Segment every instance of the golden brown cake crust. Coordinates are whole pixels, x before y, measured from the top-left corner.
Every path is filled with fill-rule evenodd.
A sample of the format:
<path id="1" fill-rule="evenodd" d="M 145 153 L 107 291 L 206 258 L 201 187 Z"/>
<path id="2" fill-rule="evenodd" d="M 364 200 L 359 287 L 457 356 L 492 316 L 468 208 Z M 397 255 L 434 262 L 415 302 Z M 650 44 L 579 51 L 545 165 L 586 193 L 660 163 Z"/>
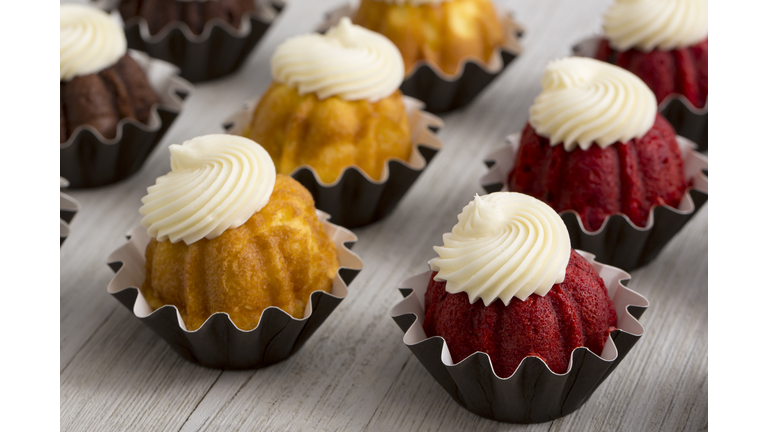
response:
<path id="1" fill-rule="evenodd" d="M 255 328 L 264 309 L 275 305 L 296 318 L 302 318 L 311 292 L 318 290 L 330 292 L 333 280 L 339 267 L 335 245 L 328 237 L 315 213 L 314 202 L 310 193 L 292 178 L 278 174 L 273 192 L 267 205 L 254 215 L 242 226 L 224 231 L 222 235 L 212 240 L 202 239 L 190 245 L 180 242 L 173 244 L 168 241 L 159 242 L 152 238 L 146 249 L 146 277 L 141 290 L 153 310 L 168 304 L 177 306 L 188 330 L 197 330 L 213 312 L 227 312 L 238 329 L 247 330 Z"/>
<path id="2" fill-rule="evenodd" d="M 333 183 L 345 167 L 356 165 L 375 180 L 379 180 L 386 160 L 392 157 L 408 161 L 411 153 L 410 130 L 406 110 L 399 90 L 388 97 L 374 103 L 363 100 L 357 101 L 345 101 L 335 95 L 320 101 L 314 93 L 300 96 L 297 90 L 274 82 L 261 99 L 255 110 L 252 124 L 244 135 L 263 146 L 272 157 L 278 173 L 289 175 L 297 167 L 305 164 L 314 168 L 323 182 Z"/>
<path id="3" fill-rule="evenodd" d="M 490 0 L 453 0 L 434 5 L 413 6 L 409 4 L 401 6 L 373 0 L 361 0 L 360 6 L 353 19 L 354 23 L 382 34 L 389 38 L 400 50 L 404 60 L 406 74 L 410 73 L 413 66 L 418 60 L 427 60 L 432 62 L 448 75 L 455 74 L 461 61 L 468 58 L 476 58 L 487 64 L 494 50 L 504 42 L 504 34 L 502 25 Z"/>

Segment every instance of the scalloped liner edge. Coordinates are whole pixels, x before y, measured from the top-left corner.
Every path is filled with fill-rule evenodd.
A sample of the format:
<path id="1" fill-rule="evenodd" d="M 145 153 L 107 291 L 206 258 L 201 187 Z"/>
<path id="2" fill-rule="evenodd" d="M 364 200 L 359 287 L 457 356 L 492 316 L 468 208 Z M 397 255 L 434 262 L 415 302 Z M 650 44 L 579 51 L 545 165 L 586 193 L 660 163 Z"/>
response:
<path id="1" fill-rule="evenodd" d="M 466 65 L 470 63 L 477 65 L 480 69 L 490 75 L 498 74 L 506 67 L 501 56 L 502 51 L 516 57 L 522 53 L 523 49 L 519 42 L 519 38 L 527 29 L 515 20 L 511 12 L 506 12 L 500 17 L 505 33 L 504 43 L 495 48 L 488 63 L 472 57 L 461 59 L 457 71 L 453 74 L 447 74 L 431 61 L 421 60 L 414 63 L 410 72 L 405 75 L 403 81 L 406 81 L 417 73 L 420 68 L 424 67 L 432 70 L 438 78 L 446 82 L 456 82 L 463 76 Z M 324 32 L 337 24 L 344 17 L 352 18 L 355 9 L 348 3 L 326 13 L 323 23 L 317 27 L 316 32 Z"/>
<path id="2" fill-rule="evenodd" d="M 592 253 L 577 251 L 591 263 L 605 281 L 613 302 L 619 301 L 623 302 L 623 314 L 617 317 L 617 328 L 607 338 L 603 352 L 600 356 L 583 346 L 572 350 L 567 371 L 563 374 L 553 373 L 541 358 L 534 356 L 529 356 L 523 359 L 512 375 L 506 378 L 497 376 L 488 353 L 476 352 L 457 363 L 453 363 L 447 343 L 444 338 L 437 336 L 422 338 L 418 333 L 423 331 L 422 318 L 424 314 L 423 305 L 423 293 L 417 294 L 416 289 L 425 290 L 431 270 L 411 277 L 401 282 L 397 287 L 405 298 L 391 308 L 389 314 L 398 324 L 404 332 L 403 341 L 411 350 L 423 348 L 430 357 L 440 358 L 440 362 L 450 375 L 448 378 L 453 382 L 455 393 L 465 400 L 461 401 L 436 377 L 439 384 L 463 407 L 473 413 L 500 421 L 519 423 L 534 423 L 553 420 L 573 412 L 586 402 L 601 382 L 605 380 L 638 340 L 644 335 L 644 328 L 638 319 L 649 305 L 648 300 L 640 294 L 628 288 L 623 282 L 631 278 L 628 273 L 615 267 L 596 262 Z M 514 379 L 525 379 L 516 375 L 536 367 L 536 363 L 543 366 L 551 378 L 564 379 L 570 378 L 575 357 L 582 351 L 586 356 L 599 361 L 607 367 L 602 375 L 595 379 L 585 398 L 574 407 L 567 397 L 562 401 L 561 411 L 554 416 L 544 408 L 536 414 L 531 414 L 532 409 L 526 409 L 526 418 L 511 416 L 507 413 L 500 415 L 487 405 L 492 415 L 477 412 L 468 406 L 474 402 L 470 395 L 477 388 L 461 388 L 454 378 L 454 374 L 466 374 L 467 368 L 474 372 L 469 380 L 482 381 L 487 374 L 473 370 L 468 365 L 479 362 L 482 368 L 490 368 L 493 382 L 500 385 L 505 382 L 512 383 Z M 626 334 L 634 339 L 624 353 L 614 343 L 613 334 Z M 407 329 L 397 320 L 402 318 L 412 320 Z M 438 371 L 434 371 L 426 364 L 422 363 L 432 376 L 443 375 Z M 439 341 L 439 348 L 425 346 L 434 340 Z M 488 403 L 487 394 L 482 394 L 483 400 Z M 607 351 L 609 358 L 603 358 Z M 487 390 L 483 385 L 479 384 L 480 388 Z M 571 409 L 564 409 L 569 403 Z M 542 377 L 537 377 L 533 385 Z"/>
<path id="3" fill-rule="evenodd" d="M 178 76 L 179 68 L 166 61 L 149 57 L 146 53 L 128 49 L 129 53 L 139 64 L 146 73 L 149 65 L 155 64 L 161 67 L 171 67 L 175 71 L 168 76 L 168 87 L 161 97 L 161 102 L 152 106 L 149 121 L 145 124 L 135 119 L 121 118 L 117 124 L 117 132 L 115 137 L 111 139 L 105 139 L 96 129 L 89 125 L 82 125 L 77 127 L 66 141 L 60 144 L 60 150 L 68 148 L 86 131 L 91 132 L 103 145 L 114 145 L 122 140 L 124 127 L 129 124 L 134 126 L 146 133 L 154 133 L 161 129 L 163 125 L 158 110 L 163 109 L 178 115 L 181 111 L 186 99 L 194 90 L 194 86 L 186 80 Z"/>
<path id="4" fill-rule="evenodd" d="M 342 270 L 362 271 L 363 265 L 362 259 L 349 248 L 347 244 L 354 243 L 358 240 L 356 235 L 347 229 L 329 222 L 327 214 L 318 210 L 317 214 L 327 234 L 338 244 L 337 251 L 340 266 L 334 278 L 333 285 L 340 284 L 340 294 L 336 295 L 318 290 L 310 293 L 310 297 L 317 293 L 341 300 L 346 299 L 348 286 L 341 276 Z M 118 268 L 108 286 L 108 293 L 113 295 L 130 289 L 137 290 L 137 303 L 140 298 L 146 302 L 140 289 L 135 286 L 128 286 L 114 287 L 123 279 L 127 278 L 126 273 L 137 270 L 129 266 L 137 262 L 129 258 L 138 251 L 143 259 L 143 253 L 150 238 L 142 227 L 136 227 L 126 234 L 128 241 L 108 256 L 107 264 L 114 269 Z M 241 333 L 253 333 L 260 329 L 264 313 L 270 309 L 277 310 L 295 322 L 306 322 L 313 313 L 312 302 L 308 301 L 305 308 L 304 317 L 300 319 L 295 318 L 278 307 L 272 306 L 264 309 L 260 316 L 259 323 L 253 330 L 243 330 L 237 327 L 226 312 L 218 312 L 211 315 L 206 320 L 198 329 L 193 331 L 187 330 L 179 311 L 175 305 L 165 305 L 144 316 L 137 315 L 135 303 L 132 311 L 138 319 L 143 320 L 166 308 L 171 308 L 175 310 L 181 329 L 184 333 L 191 334 L 203 331 L 216 315 L 225 315 L 232 327 Z M 143 278 L 144 268 L 142 262 L 140 273 Z"/>
<path id="5" fill-rule="evenodd" d="M 305 169 L 310 171 L 319 185 L 325 188 L 333 188 L 342 182 L 348 170 L 358 171 L 368 182 L 377 185 L 385 184 L 389 180 L 390 164 L 395 163 L 399 164 L 414 171 L 421 171 L 429 164 L 418 147 L 424 147 L 437 152 L 442 149 L 442 143 L 430 128 L 440 129 L 445 125 L 440 118 L 423 110 L 423 102 L 411 97 L 403 95 L 403 100 L 409 117 L 409 126 L 411 126 L 412 146 L 410 161 L 406 161 L 393 157 L 386 159 L 380 180 L 374 180 L 363 170 L 358 165 L 353 165 L 343 168 L 334 182 L 330 183 L 323 182 L 314 168 L 306 164 L 297 167 L 289 174 L 292 178 L 297 172 Z M 242 109 L 225 120 L 222 125 L 226 133 L 241 136 L 253 115 L 260 97 L 245 102 Z M 416 129 L 410 122 L 412 116 L 415 120 Z"/>
<path id="6" fill-rule="evenodd" d="M 662 208 L 680 215 L 689 215 L 696 211 L 690 191 L 695 190 L 708 195 L 708 178 L 703 174 L 703 170 L 708 168 L 708 160 L 705 156 L 695 151 L 696 144 L 681 136 L 676 136 L 680 148 L 685 150 L 683 157 L 684 168 L 688 167 L 696 172 L 688 179 L 694 182 L 694 186 L 687 188 L 677 209 L 667 205 L 660 206 L 654 205 L 650 208 L 648 220 L 645 227 L 638 227 L 623 213 L 614 214 L 605 219 L 600 228 L 594 231 L 588 231 L 584 226 L 581 218 L 575 210 L 566 210 L 559 213 L 560 215 L 571 213 L 576 216 L 581 230 L 585 234 L 595 236 L 600 234 L 607 226 L 610 220 L 617 218 L 621 218 L 634 229 L 638 231 L 650 231 L 654 224 L 654 213 L 657 208 Z M 520 132 L 509 135 L 506 139 L 508 145 L 496 149 L 483 160 L 491 170 L 481 177 L 481 185 L 487 192 L 489 187 L 502 185 L 502 192 L 509 191 L 508 175 L 514 164 L 514 160 L 519 149 Z M 681 211 L 680 207 L 690 207 L 690 208 Z M 509 164 L 509 170 L 505 169 Z"/>

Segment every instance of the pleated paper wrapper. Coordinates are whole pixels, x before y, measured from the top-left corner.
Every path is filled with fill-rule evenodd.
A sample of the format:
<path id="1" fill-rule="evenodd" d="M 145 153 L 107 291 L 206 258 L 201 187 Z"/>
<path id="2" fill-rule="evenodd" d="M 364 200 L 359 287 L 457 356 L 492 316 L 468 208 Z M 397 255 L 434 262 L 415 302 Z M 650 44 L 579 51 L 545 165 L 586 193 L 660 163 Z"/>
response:
<path id="1" fill-rule="evenodd" d="M 406 95 L 424 102 L 426 111 L 437 113 L 452 111 L 468 105 L 476 97 L 523 52 L 519 41 L 525 29 L 507 13 L 500 17 L 505 34 L 505 40 L 493 53 L 488 63 L 471 58 L 462 61 L 456 73 L 451 75 L 446 74 L 432 62 L 419 61 L 405 77 L 400 89 Z M 353 18 L 355 11 L 352 6 L 348 4 L 331 11 L 317 30 L 323 32 L 338 24 L 343 17 Z"/>
<path id="2" fill-rule="evenodd" d="M 330 293 L 319 290 L 312 292 L 302 318 L 296 319 L 278 307 L 270 307 L 264 310 L 256 328 L 246 331 L 239 329 L 232 321 L 227 313 L 221 312 L 212 314 L 201 327 L 194 331 L 187 330 L 178 309 L 170 304 L 153 311 L 140 291 L 145 275 L 145 250 L 150 238 L 143 227 L 134 228 L 128 235 L 129 241 L 109 256 L 108 263 L 116 273 L 108 287 L 108 292 L 133 313 L 135 317 L 164 339 L 180 355 L 188 360 L 209 368 L 228 369 L 254 369 L 264 367 L 283 360 L 299 350 L 338 305 L 347 295 L 349 285 L 363 267 L 362 260 L 347 247 L 358 239 L 352 232 L 328 222 L 328 215 L 319 211 L 317 213 L 326 233 L 336 246 L 340 267 L 333 281 Z"/>
<path id="3" fill-rule="evenodd" d="M 155 35 L 151 35 L 146 20 L 141 17 L 130 18 L 124 23 L 127 42 L 129 48 L 145 52 L 152 57 L 170 62 L 180 68 L 180 76 L 193 83 L 212 80 L 223 77 L 236 71 L 245 61 L 279 15 L 286 3 L 281 0 L 254 0 L 256 7 L 254 11 L 244 14 L 239 30 L 220 18 L 209 20 L 205 25 L 201 34 L 197 35 L 192 32 L 188 25 L 182 22 L 171 22 Z M 94 1 L 95 5 L 120 17 L 116 9 L 118 1 L 113 0 Z"/>
<path id="4" fill-rule="evenodd" d="M 68 195 L 60 191 L 60 248 L 70 233 L 70 224 L 75 215 L 80 210 L 80 205 L 75 199 Z M 60 188 L 66 188 L 70 183 L 64 178 L 60 176 Z"/>
<path id="5" fill-rule="evenodd" d="M 708 167 L 708 158 L 694 150 L 696 144 L 683 137 L 677 135 L 677 141 L 682 153 L 685 176 L 691 185 L 686 191 L 677 208 L 665 205 L 652 207 L 646 227 L 638 227 L 625 215 L 621 213 L 609 216 L 597 231 L 588 231 L 584 226 L 578 213 L 572 210 L 567 210 L 559 213 L 568 228 L 572 247 L 595 254 L 597 261 L 631 271 L 649 263 L 660 253 L 663 248 L 704 205 L 708 198 L 708 179 L 704 172 Z M 491 170 L 481 178 L 482 187 L 489 193 L 500 191 L 509 191 L 508 176 L 514 165 L 520 144 L 520 132 L 507 137 L 507 146 L 497 149 L 486 157 L 486 164 Z"/>
<path id="6" fill-rule="evenodd" d="M 68 180 L 71 188 L 89 188 L 107 185 L 123 180 L 137 172 L 181 112 L 185 99 L 193 90 L 192 85 L 177 75 L 177 68 L 166 62 L 150 58 L 145 54 L 135 51 L 129 51 L 130 56 L 144 69 L 151 86 L 160 98 L 161 102 L 152 107 L 147 124 L 131 119 L 121 119 L 118 123 L 116 136 L 111 139 L 106 139 L 90 125 L 81 126 L 75 129 L 67 141 L 60 144 L 60 175 Z"/>
<path id="7" fill-rule="evenodd" d="M 348 228 L 355 228 L 371 224 L 382 219 L 392 212 L 401 199 L 418 178 L 438 151 L 442 148 L 442 143 L 435 134 L 444 124 L 440 119 L 422 110 L 423 105 L 419 100 L 403 96 L 411 134 L 412 150 L 408 161 L 397 158 L 391 158 L 385 163 L 380 180 L 374 180 L 358 166 L 352 165 L 344 169 L 333 183 L 326 183 L 321 180 L 314 168 L 304 165 L 297 167 L 290 175 L 308 189 L 315 201 L 316 208 L 330 214 L 333 222 Z M 230 117 L 223 126 L 227 133 L 241 136 L 252 120 L 258 100 L 252 100 L 245 103 L 242 110 Z"/>
<path id="8" fill-rule="evenodd" d="M 586 403 L 591 395 L 619 364 L 644 333 L 644 327 L 637 321 L 649 304 L 643 296 L 627 288 L 622 282 L 630 278 L 629 274 L 620 269 L 595 262 L 593 254 L 577 251 L 590 262 L 603 279 L 617 314 L 617 330 L 611 332 L 600 355 L 584 347 L 573 350 L 567 371 L 563 374 L 553 373 L 540 357 L 527 356 L 509 378 L 500 378 L 495 372 L 489 356 L 482 352 L 477 352 L 457 363 L 451 356 L 450 348 L 442 337 L 436 336 L 428 338 L 423 330 L 425 293 L 432 274 L 430 270 L 401 282 L 398 287 L 405 298 L 390 310 L 390 315 L 404 333 L 403 341 L 431 375 L 458 404 L 477 415 L 498 421 L 514 423 L 536 423 L 547 422 L 570 414 Z"/>

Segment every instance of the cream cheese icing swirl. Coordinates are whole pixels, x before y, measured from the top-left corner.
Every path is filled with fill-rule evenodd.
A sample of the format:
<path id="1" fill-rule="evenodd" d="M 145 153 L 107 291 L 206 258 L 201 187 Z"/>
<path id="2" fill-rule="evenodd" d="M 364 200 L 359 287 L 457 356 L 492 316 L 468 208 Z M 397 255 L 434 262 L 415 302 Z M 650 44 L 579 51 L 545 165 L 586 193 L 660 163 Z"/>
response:
<path id="1" fill-rule="evenodd" d="M 430 261 L 431 269 L 438 272 L 434 280 L 446 281 L 446 290 L 451 293 L 467 292 L 471 304 L 481 297 L 486 307 L 498 298 L 507 306 L 514 296 L 525 301 L 533 292 L 544 297 L 554 284 L 563 282 L 570 255 L 570 240 L 565 224 L 557 213 L 545 203 L 527 195 L 510 192 L 498 192 L 483 196 L 477 196 L 464 208 L 451 232 L 443 235 L 444 246 L 434 248 L 440 257 Z"/>
<path id="2" fill-rule="evenodd" d="M 377 101 L 389 96 L 397 90 L 401 84 L 404 76 L 404 64 L 398 48 L 384 36 L 353 24 L 345 16 L 337 26 L 329 30 L 325 35 L 317 34 L 302 35 L 288 39 L 278 47 L 271 61 L 272 75 L 275 81 L 297 89 L 300 94 L 316 93 L 320 100 L 336 95 L 347 101 L 360 100 Z"/>
<path id="3" fill-rule="evenodd" d="M 530 110 L 530 123 L 539 135 L 548 137 L 552 146 L 563 143 L 566 151 L 572 151 L 577 145 L 585 151 L 595 142 L 603 149 L 616 142 L 624 142 L 644 136 L 654 124 L 657 110 L 656 98 L 648 86 L 637 76 L 619 67 L 593 59 L 577 57 L 570 57 L 552 61 L 547 65 L 541 82 L 543 90 L 536 98 Z"/>
<path id="4" fill-rule="evenodd" d="M 616 0 L 605 15 L 603 29 L 606 37 L 612 47 L 620 51 L 636 48 L 646 52 L 656 49 L 669 50 L 691 46 L 704 40 L 708 33 L 708 0 Z"/>
<path id="5" fill-rule="evenodd" d="M 61 4 L 60 9 L 60 81 L 68 81 L 77 76 L 95 73 L 115 64 L 126 53 L 127 47 L 126 37 L 122 28 L 105 12 L 99 9 L 83 5 L 71 4 Z"/>
<path id="6" fill-rule="evenodd" d="M 250 139 L 233 135 L 216 134 L 197 137 L 180 145 L 170 145 L 171 161 L 171 172 L 158 178 L 155 184 L 147 189 L 148 193 L 142 200 L 143 205 L 139 211 L 144 216 L 141 222 L 150 236 L 156 237 L 158 241 L 170 240 L 173 244 L 182 239 L 187 245 L 203 238 L 214 239 L 227 229 L 241 226 L 255 213 L 262 209 L 268 202 L 274 187 L 276 174 L 275 167 L 267 151 Z"/>

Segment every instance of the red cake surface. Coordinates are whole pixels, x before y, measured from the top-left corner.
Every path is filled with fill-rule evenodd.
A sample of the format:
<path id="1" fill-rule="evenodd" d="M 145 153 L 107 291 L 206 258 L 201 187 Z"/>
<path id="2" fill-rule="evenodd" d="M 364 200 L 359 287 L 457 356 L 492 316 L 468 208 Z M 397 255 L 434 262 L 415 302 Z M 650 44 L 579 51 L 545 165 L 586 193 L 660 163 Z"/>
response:
<path id="1" fill-rule="evenodd" d="M 615 143 L 604 149 L 593 143 L 586 151 L 578 147 L 570 152 L 566 152 L 563 145 L 551 146 L 548 139 L 537 134 L 528 123 L 522 133 L 520 146 L 513 169 L 509 174 L 509 191 L 528 194 L 547 203 L 558 212 L 573 210 L 579 214 L 587 231 L 597 231 L 609 215 L 621 213 L 627 215 L 634 224 L 640 227 L 646 226 L 651 208 L 655 205 L 678 206 L 687 188 L 681 152 L 676 141 L 674 128 L 658 113 L 653 127 L 643 137 L 624 143 Z"/>
<path id="2" fill-rule="evenodd" d="M 666 51 L 656 49 L 648 53 L 635 49 L 624 51 L 616 51 L 612 49 L 606 39 L 602 39 L 595 55 L 596 59 L 608 62 L 633 72 L 651 88 L 660 104 L 669 94 L 675 93 L 685 96 L 696 108 L 703 108 L 707 101 L 708 93 L 708 38 L 698 44 L 685 48 Z"/>
<path id="3" fill-rule="evenodd" d="M 570 361 L 571 352 L 578 347 L 586 347 L 596 354 L 600 354 L 611 331 L 615 329 L 617 318 L 613 303 L 600 276 L 583 257 L 572 250 L 564 281 L 554 285 L 546 296 L 533 294 L 524 301 L 514 297 L 508 306 L 498 299 L 486 307 L 481 300 L 470 304 L 466 293 L 450 294 L 445 289 L 445 283 L 433 280 L 437 272 L 433 273 L 425 295 L 425 319 L 423 328 L 428 337 L 440 336 L 445 339 L 453 359 L 456 363 L 476 352 L 485 352 L 490 356 L 493 369 L 499 377 L 505 378 L 511 376 L 525 356 L 535 356 L 541 358 L 553 372 L 561 374 L 566 372 Z"/>

